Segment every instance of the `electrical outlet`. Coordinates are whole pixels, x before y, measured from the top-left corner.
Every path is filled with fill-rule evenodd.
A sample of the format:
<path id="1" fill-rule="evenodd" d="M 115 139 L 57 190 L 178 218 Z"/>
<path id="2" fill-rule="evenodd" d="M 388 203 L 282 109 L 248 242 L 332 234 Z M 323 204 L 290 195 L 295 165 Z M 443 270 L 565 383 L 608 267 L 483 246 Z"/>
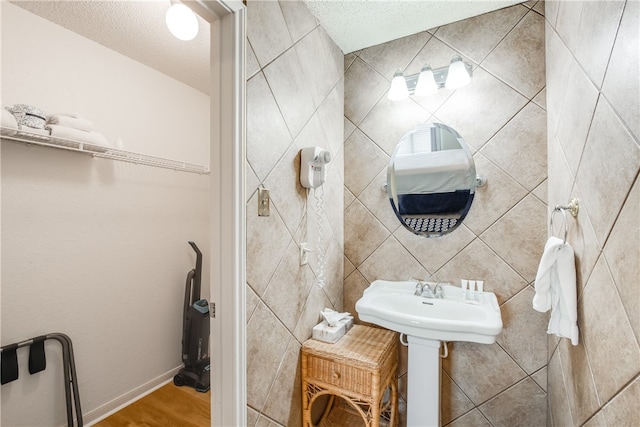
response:
<path id="1" fill-rule="evenodd" d="M 308 264 L 308 253 L 309 251 L 307 242 L 303 242 L 305 243 L 301 243 L 300 252 L 300 265 L 303 266 L 307 264 Z"/>

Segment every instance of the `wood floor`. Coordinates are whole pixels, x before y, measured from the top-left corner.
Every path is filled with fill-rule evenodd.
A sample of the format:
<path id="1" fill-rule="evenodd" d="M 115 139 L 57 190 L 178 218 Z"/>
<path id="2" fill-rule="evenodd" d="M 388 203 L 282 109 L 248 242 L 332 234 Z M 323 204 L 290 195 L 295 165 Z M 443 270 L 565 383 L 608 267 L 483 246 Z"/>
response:
<path id="1" fill-rule="evenodd" d="M 210 427 L 210 401 L 211 391 L 204 393 L 197 392 L 191 387 L 177 387 L 173 383 L 169 383 L 123 409 L 94 425 L 100 427 Z"/>

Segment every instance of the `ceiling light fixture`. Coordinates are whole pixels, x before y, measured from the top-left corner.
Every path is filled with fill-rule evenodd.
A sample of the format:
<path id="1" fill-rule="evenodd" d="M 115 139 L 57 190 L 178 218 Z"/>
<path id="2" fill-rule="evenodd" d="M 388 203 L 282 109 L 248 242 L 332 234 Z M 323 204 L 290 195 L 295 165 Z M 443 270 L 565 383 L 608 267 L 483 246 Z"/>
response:
<path id="1" fill-rule="evenodd" d="M 454 90 L 469 84 L 472 73 L 472 66 L 464 62 L 460 56 L 457 55 L 453 57 L 449 66 L 432 70 L 428 64 L 423 67 L 420 73 L 413 74 L 405 77 L 400 69 L 395 72 L 388 94 L 388 99 L 395 101 L 405 99 L 410 95 L 423 96 L 436 93 L 438 89 L 445 88 Z"/>
<path id="2" fill-rule="evenodd" d="M 177 38 L 184 41 L 188 41 L 194 39 L 198 33 L 199 27 L 197 18 L 194 12 L 184 4 L 175 2 L 167 11 L 165 17 L 167 26 L 172 34 Z"/>

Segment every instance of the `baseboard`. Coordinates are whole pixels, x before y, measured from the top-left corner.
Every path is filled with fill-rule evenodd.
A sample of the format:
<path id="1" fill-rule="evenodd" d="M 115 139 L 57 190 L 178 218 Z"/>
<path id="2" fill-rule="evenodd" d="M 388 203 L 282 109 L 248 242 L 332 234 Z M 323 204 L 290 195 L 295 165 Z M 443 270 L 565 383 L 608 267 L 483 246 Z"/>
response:
<path id="1" fill-rule="evenodd" d="M 116 412 L 140 399 L 168 383 L 172 380 L 175 374 L 177 374 L 182 367 L 181 365 L 124 394 L 109 402 L 104 405 L 82 415 L 84 424 L 89 427 L 106 418 Z"/>

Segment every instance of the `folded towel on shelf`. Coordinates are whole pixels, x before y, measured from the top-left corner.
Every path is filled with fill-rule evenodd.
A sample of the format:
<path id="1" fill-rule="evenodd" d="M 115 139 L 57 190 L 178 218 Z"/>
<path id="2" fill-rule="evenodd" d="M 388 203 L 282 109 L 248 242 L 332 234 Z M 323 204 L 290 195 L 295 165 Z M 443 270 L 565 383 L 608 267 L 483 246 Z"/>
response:
<path id="1" fill-rule="evenodd" d="M 78 142 L 86 143 L 104 147 L 112 147 L 111 143 L 107 140 L 105 136 L 98 132 L 94 131 L 88 132 L 60 125 L 48 125 L 45 127 L 51 131 L 51 136 L 53 137 L 71 140 Z"/>
<path id="2" fill-rule="evenodd" d="M 66 126 L 67 127 L 76 129 L 88 132 L 92 131 L 94 126 L 92 122 L 86 119 L 77 116 L 75 117 L 68 115 L 57 114 L 47 115 L 46 124 Z"/>
<path id="3" fill-rule="evenodd" d="M 50 136 L 50 130 L 48 129 L 43 129 L 35 128 L 24 125 L 23 125 L 19 127 L 17 134 L 19 137 L 21 133 L 32 134 L 44 136 L 46 136 L 46 137 Z"/>
<path id="4" fill-rule="evenodd" d="M 551 314 L 547 333 L 570 339 L 573 346 L 578 345 L 579 339 L 579 333 L 577 323 L 577 289 L 574 252 L 571 246 L 561 239 L 551 236 L 547 242 L 537 272 L 535 282 L 535 293 L 532 304 L 536 311 L 545 312 L 551 309 Z"/>
<path id="5" fill-rule="evenodd" d="M 0 124 L 3 129 L 4 127 L 2 134 L 5 135 L 11 136 L 15 135 L 16 131 L 19 127 L 14 115 L 10 112 L 4 108 L 2 108 L 1 118 L 1 122 Z"/>

